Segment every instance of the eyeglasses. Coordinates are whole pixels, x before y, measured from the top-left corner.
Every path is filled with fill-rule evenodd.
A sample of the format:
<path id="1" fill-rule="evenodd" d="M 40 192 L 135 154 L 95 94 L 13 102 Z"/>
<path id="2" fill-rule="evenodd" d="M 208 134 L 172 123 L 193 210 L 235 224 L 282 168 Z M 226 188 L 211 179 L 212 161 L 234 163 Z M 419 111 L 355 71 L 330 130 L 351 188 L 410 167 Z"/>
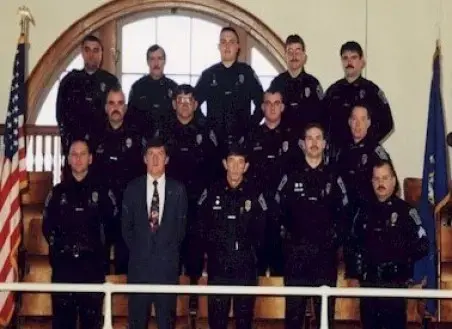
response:
<path id="1" fill-rule="evenodd" d="M 182 104 L 186 103 L 189 104 L 194 100 L 192 96 L 188 95 L 179 95 L 178 97 L 177 95 L 176 101 L 177 103 Z"/>
<path id="2" fill-rule="evenodd" d="M 264 101 L 264 105 L 268 107 L 278 107 L 282 105 L 282 102 L 280 101 L 271 102 L 269 101 Z"/>

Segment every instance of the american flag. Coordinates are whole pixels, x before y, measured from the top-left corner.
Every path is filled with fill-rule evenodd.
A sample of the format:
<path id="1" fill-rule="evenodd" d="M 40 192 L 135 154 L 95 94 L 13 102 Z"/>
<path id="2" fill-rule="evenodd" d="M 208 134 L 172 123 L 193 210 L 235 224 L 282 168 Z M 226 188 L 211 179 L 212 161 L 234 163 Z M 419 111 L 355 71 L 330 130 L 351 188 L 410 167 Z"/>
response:
<path id="1" fill-rule="evenodd" d="M 18 281 L 18 269 L 17 262 L 18 250 L 21 239 L 21 206 L 20 191 L 28 185 L 25 157 L 24 116 L 26 109 L 25 62 L 25 45 L 24 38 L 22 35 L 18 44 L 13 66 L 13 72 L 9 102 L 5 124 L 4 143 L 4 150 L 0 165 L 1 173 L 0 198 L 1 209 L 0 214 L 0 282 L 13 282 Z M 0 325 L 7 325 L 10 321 L 15 308 L 14 301 L 14 294 L 10 292 L 0 292 Z"/>

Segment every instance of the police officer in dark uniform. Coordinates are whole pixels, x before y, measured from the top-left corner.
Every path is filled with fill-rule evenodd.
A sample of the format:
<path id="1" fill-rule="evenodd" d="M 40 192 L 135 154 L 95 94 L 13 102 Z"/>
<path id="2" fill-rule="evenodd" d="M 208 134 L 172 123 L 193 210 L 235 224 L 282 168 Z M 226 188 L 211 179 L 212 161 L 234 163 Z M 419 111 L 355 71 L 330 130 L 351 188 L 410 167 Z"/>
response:
<path id="1" fill-rule="evenodd" d="M 368 104 L 372 112 L 372 123 L 368 133 L 377 142 L 382 142 L 389 134 L 393 130 L 394 125 L 390 107 L 384 93 L 376 84 L 369 80 L 362 77 L 362 70 L 365 65 L 365 60 L 362 48 L 356 41 L 349 41 L 342 45 L 340 52 L 341 59 L 345 74 L 344 78 L 339 80 L 329 87 L 325 95 L 324 104 L 328 121 L 329 155 L 334 157 L 340 148 L 350 140 L 350 130 L 347 123 L 353 106 L 357 103 L 364 103 Z"/>
<path id="2" fill-rule="evenodd" d="M 204 264 L 204 254 L 196 233 L 196 222 L 197 202 L 204 189 L 210 185 L 216 165 L 221 163 L 221 158 L 217 150 L 217 140 L 213 131 L 207 128 L 204 116 L 194 115 L 198 105 L 194 95 L 194 87 L 184 84 L 177 87 L 173 95 L 173 106 L 177 114 L 171 119 L 167 129 L 157 133 L 165 142 L 168 149 L 169 159 L 166 168 L 166 173 L 171 177 L 185 184 L 188 200 L 187 231 L 181 250 L 181 264 L 185 269 L 185 274 L 190 277 L 191 284 L 196 284 L 201 276 Z M 197 307 L 197 295 L 190 299 L 191 312 L 195 314 Z"/>
<path id="3" fill-rule="evenodd" d="M 209 284 L 218 285 L 257 285 L 256 251 L 260 248 L 264 240 L 267 206 L 264 195 L 257 190 L 250 182 L 243 178 L 248 166 L 245 150 L 232 144 L 223 163 L 227 171 L 226 178 L 214 184 L 203 192 L 198 203 L 200 207 L 199 214 L 200 231 L 208 259 L 208 270 Z M 208 296 L 208 320 L 210 329 L 226 329 L 228 325 L 228 317 L 231 301 L 231 296 Z M 233 296 L 233 303 L 234 315 L 237 329 L 252 329 L 255 296 Z"/>
<path id="4" fill-rule="evenodd" d="M 101 179 L 103 183 L 113 191 L 118 204 L 122 204 L 122 195 L 128 183 L 133 179 L 145 173 L 145 167 L 142 158 L 142 151 L 144 144 L 144 139 L 139 132 L 129 125 L 124 122 L 124 116 L 126 112 L 125 99 L 124 94 L 120 87 L 115 87 L 110 90 L 108 94 L 105 109 L 108 119 L 104 129 L 99 132 L 95 142 L 96 146 L 92 171 Z M 126 274 L 128 266 L 128 252 L 127 247 L 122 237 L 121 229 L 120 216 L 118 216 L 116 222 L 112 223 L 107 229 L 107 259 L 110 260 L 110 247 L 114 245 L 114 274 Z"/>
<path id="5" fill-rule="evenodd" d="M 178 84 L 164 75 L 164 69 L 166 61 L 166 54 L 163 48 L 158 45 L 152 45 L 147 51 L 146 57 L 149 68 L 149 73 L 138 80 L 132 85 L 128 100 L 128 112 L 125 120 L 130 122 L 134 125 L 148 138 L 154 135 L 157 129 L 162 128 L 174 114 L 172 107 L 172 96 Z"/>
<path id="6" fill-rule="evenodd" d="M 82 39 L 81 50 L 84 62 L 84 68 L 80 70 L 73 70 L 64 77 L 60 83 L 58 91 L 56 106 L 56 119 L 60 130 L 60 134 L 62 142 L 63 154 L 67 156 L 72 141 L 76 139 L 83 139 L 90 140 L 91 135 L 103 127 L 106 119 L 104 108 L 104 104 L 108 90 L 114 86 L 120 85 L 118 79 L 110 73 L 100 68 L 102 60 L 103 48 L 100 40 L 91 34 Z"/>
<path id="7" fill-rule="evenodd" d="M 106 189 L 87 171 L 92 158 L 87 142 L 80 140 L 75 140 L 71 145 L 68 158 L 69 165 L 72 171 L 72 175 L 54 187 L 47 199 L 43 219 L 43 233 L 49 245 L 49 259 L 52 270 L 52 282 L 63 283 L 100 283 L 104 282 L 105 227 L 118 212 L 115 199 L 111 190 Z M 81 329 L 102 329 L 102 294 L 96 293 L 54 293 L 52 297 L 52 329 L 77 329 L 77 315 L 79 316 Z"/>
<path id="8" fill-rule="evenodd" d="M 207 118 L 208 126 L 214 130 L 218 137 L 220 145 L 226 150 L 228 144 L 236 142 L 243 142 L 251 127 L 258 125 L 262 118 L 262 112 L 258 110 L 262 104 L 263 91 L 262 87 L 254 71 L 248 64 L 237 61 L 239 49 L 239 40 L 237 32 L 231 27 L 225 27 L 221 30 L 219 47 L 221 55 L 221 62 L 210 67 L 203 72 L 196 86 L 196 98 L 201 106 L 206 101 L 207 109 Z M 254 103 L 256 111 L 251 114 L 251 100 Z"/>
<path id="9" fill-rule="evenodd" d="M 286 172 L 289 152 L 289 147 L 296 145 L 295 141 L 291 138 L 292 134 L 281 124 L 281 116 L 285 108 L 281 92 L 273 89 L 270 89 L 265 92 L 262 106 L 262 110 L 264 114 L 264 123 L 253 130 L 248 137 L 249 159 L 250 166 L 246 176 L 255 184 L 259 191 L 263 191 L 265 198 L 271 200 L 274 198 L 278 185 L 282 176 Z M 282 276 L 283 272 L 283 259 L 278 217 L 268 218 L 266 237 L 264 248 L 259 252 L 258 259 L 258 265 L 259 275 L 265 275 L 268 269 L 270 275 Z"/>
<path id="10" fill-rule="evenodd" d="M 345 186 L 340 176 L 335 173 L 329 165 L 324 165 L 323 156 L 326 143 L 323 130 L 320 125 L 313 123 L 306 127 L 305 134 L 301 143 L 305 156 L 305 163 L 295 171 L 283 177 L 279 185 L 276 200 L 280 205 L 282 226 L 281 231 L 284 237 L 285 267 L 284 279 L 286 286 L 335 286 L 337 278 L 337 252 L 342 242 L 342 228 L 348 216 L 348 198 Z M 286 296 L 285 327 L 289 329 L 298 329 L 302 327 L 304 321 L 308 297 L 292 297 Z M 318 328 L 320 325 L 320 297 L 314 297 L 314 309 Z M 334 314 L 334 299 L 329 300 L 329 314 L 330 328 L 333 328 Z"/>
<path id="11" fill-rule="evenodd" d="M 420 259 L 428 254 L 429 243 L 418 212 L 405 201 L 395 195 L 396 177 L 392 164 L 387 160 L 382 160 L 374 165 L 372 183 L 376 197 L 375 201 L 364 206 L 361 210 L 355 222 L 353 231 L 355 260 L 357 271 L 360 275 L 360 283 L 362 287 L 401 288 L 406 287 L 412 277 L 414 262 Z M 360 300 L 360 312 L 363 329 L 401 329 L 406 328 L 406 300 L 398 298 L 377 298 L 367 297 Z"/>
<path id="12" fill-rule="evenodd" d="M 323 97 L 323 90 L 317 78 L 306 72 L 304 68 L 307 58 L 305 51 L 305 42 L 300 36 L 295 34 L 287 37 L 285 45 L 285 51 L 287 66 L 287 70 L 275 77 L 271 83 L 270 88 L 278 90 L 282 92 L 285 105 L 285 110 L 282 117 L 284 123 L 288 128 L 297 132 L 298 136 L 302 135 L 304 128 L 308 123 L 317 122 L 324 124 L 325 116 L 323 109 L 323 105 L 321 101 Z"/>

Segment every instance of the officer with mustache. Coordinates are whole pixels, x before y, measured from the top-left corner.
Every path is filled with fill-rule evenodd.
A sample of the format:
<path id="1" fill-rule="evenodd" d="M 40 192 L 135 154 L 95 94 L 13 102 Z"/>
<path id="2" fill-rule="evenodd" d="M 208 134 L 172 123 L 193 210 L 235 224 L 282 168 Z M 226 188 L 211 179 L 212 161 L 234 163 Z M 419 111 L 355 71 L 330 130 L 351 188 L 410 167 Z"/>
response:
<path id="1" fill-rule="evenodd" d="M 352 230 L 353 243 L 348 246 L 355 257 L 356 272 L 359 276 L 361 287 L 392 288 L 406 288 L 413 275 L 413 267 L 415 262 L 428 254 L 429 243 L 418 212 L 405 201 L 396 196 L 395 189 L 397 180 L 395 172 L 391 162 L 387 160 L 381 160 L 373 166 L 372 184 L 376 198 L 373 202 L 367 203 L 360 209 Z M 407 327 L 406 320 L 406 299 L 396 298 L 377 298 L 367 297 L 361 299 L 360 304 L 361 323 L 363 329 L 403 329 Z"/>
<path id="2" fill-rule="evenodd" d="M 287 37 L 285 44 L 285 54 L 287 66 L 287 70 L 274 78 L 270 85 L 270 89 L 277 90 L 281 92 L 283 96 L 285 106 L 285 110 L 282 116 L 282 124 L 299 136 L 307 124 L 313 122 L 325 123 L 325 115 L 321 101 L 323 97 L 323 89 L 317 78 L 306 72 L 304 66 L 307 60 L 306 48 L 304 40 L 298 35 L 294 34 Z"/>
<path id="3" fill-rule="evenodd" d="M 335 158 L 339 149 L 345 145 L 350 139 L 350 130 L 348 125 L 348 121 L 351 111 L 355 104 L 360 103 L 367 103 L 372 110 L 372 121 L 369 131 L 369 135 L 377 142 L 382 142 L 390 133 L 394 127 L 392 115 L 390 107 L 384 93 L 376 84 L 362 76 L 362 71 L 366 64 L 362 48 L 356 41 L 349 41 L 342 45 L 340 52 L 342 65 L 344 69 L 345 77 L 339 80 L 329 87 L 326 92 L 323 100 L 328 121 L 327 132 L 329 143 L 329 147 L 328 154 L 330 158 Z"/>
<path id="4" fill-rule="evenodd" d="M 138 80 L 132 85 L 129 95 L 128 102 L 128 112 L 125 120 L 129 122 L 139 129 L 146 138 L 153 137 L 157 129 L 163 128 L 168 124 L 168 120 L 174 115 L 172 104 L 173 94 L 177 86 L 177 83 L 164 75 L 164 70 L 166 62 L 166 54 L 163 48 L 156 44 L 149 47 L 145 56 L 149 67 L 149 73 Z"/>
<path id="5" fill-rule="evenodd" d="M 118 87 L 110 90 L 107 96 L 105 110 L 108 120 L 103 129 L 97 134 L 93 166 L 93 171 L 102 181 L 107 186 L 112 190 L 119 204 L 121 204 L 124 190 L 129 182 L 133 179 L 145 173 L 145 168 L 142 158 L 142 148 L 144 143 L 144 139 L 139 131 L 124 122 L 124 116 L 126 112 L 125 97 L 123 91 Z M 114 246 L 114 270 L 115 274 L 123 274 L 127 273 L 128 263 L 128 251 L 125 243 L 122 237 L 121 229 L 120 216 L 117 216 L 107 227 L 107 242 L 108 252 L 107 257 L 110 258 L 110 247 Z"/>
<path id="6" fill-rule="evenodd" d="M 81 51 L 84 63 L 84 68 L 80 70 L 73 70 L 64 77 L 60 83 L 57 96 L 56 107 L 56 119 L 59 127 L 63 151 L 63 155 L 67 156 L 72 141 L 76 139 L 81 139 L 90 140 L 93 134 L 102 127 L 106 118 L 104 110 L 104 104 L 108 90 L 113 87 L 119 85 L 118 79 L 110 73 L 100 68 L 103 56 L 103 47 L 101 41 L 96 37 L 92 35 L 88 35 L 82 40 L 81 47 Z"/>
<path id="7" fill-rule="evenodd" d="M 371 182 L 372 172 L 374 164 L 381 160 L 386 160 L 391 161 L 389 155 L 383 147 L 368 134 L 368 130 L 371 124 L 371 119 L 369 107 L 365 104 L 356 104 L 352 111 L 348 122 L 351 131 L 352 139 L 340 150 L 337 163 L 337 169 L 346 184 L 353 213 L 357 213 L 360 207 L 375 200 L 375 194 Z M 346 267 L 346 278 L 357 278 L 353 264 L 352 255 L 344 255 Z M 350 219 L 345 230 L 345 236 L 348 237 L 353 223 Z"/>
<path id="8" fill-rule="evenodd" d="M 307 125 L 300 143 L 305 155 L 303 163 L 293 171 L 282 178 L 275 197 L 280 206 L 281 218 L 281 233 L 284 238 L 284 252 L 285 256 L 284 281 L 286 286 L 335 286 L 337 278 L 337 252 L 342 243 L 343 228 L 345 223 L 350 220 L 348 195 L 343 180 L 334 170 L 331 165 L 324 164 L 324 151 L 326 144 L 323 128 L 319 124 L 313 123 Z M 286 296 L 285 327 L 289 329 L 300 329 L 304 322 L 307 301 L 310 297 Z M 317 328 L 320 326 L 320 298 L 314 297 L 314 306 Z M 329 314 L 330 328 L 333 328 L 334 314 L 334 298 L 329 301 Z"/>

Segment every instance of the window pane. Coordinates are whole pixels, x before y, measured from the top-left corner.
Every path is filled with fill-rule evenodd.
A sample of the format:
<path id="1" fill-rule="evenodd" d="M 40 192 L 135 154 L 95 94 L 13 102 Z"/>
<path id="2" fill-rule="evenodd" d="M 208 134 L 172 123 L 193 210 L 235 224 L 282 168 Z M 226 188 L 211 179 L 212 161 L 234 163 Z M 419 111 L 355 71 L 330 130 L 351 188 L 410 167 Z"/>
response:
<path id="1" fill-rule="evenodd" d="M 190 18 L 185 16 L 162 16 L 157 18 L 157 41 L 164 49 L 167 55 L 165 70 L 166 73 L 171 74 L 190 74 L 190 37 L 191 29 Z"/>
<path id="2" fill-rule="evenodd" d="M 255 71 L 258 76 L 264 76 L 262 75 L 271 76 L 276 76 L 278 73 L 277 69 L 272 65 L 272 64 L 257 48 L 253 47 L 251 50 L 251 65 Z"/>
<path id="3" fill-rule="evenodd" d="M 271 81 L 273 80 L 274 76 L 258 76 L 259 79 L 262 85 L 264 91 L 268 89 L 270 86 Z"/>
<path id="4" fill-rule="evenodd" d="M 126 98 L 126 102 L 128 102 L 128 98 L 129 94 L 132 84 L 143 76 L 143 74 L 123 74 L 121 78 L 121 82 L 122 88 L 124 92 Z"/>
<path id="5" fill-rule="evenodd" d="M 198 81 L 200 77 L 200 75 L 191 75 L 190 84 L 194 87 Z"/>
<path id="6" fill-rule="evenodd" d="M 191 74 L 199 74 L 206 68 L 220 60 L 220 56 L 218 48 L 219 36 L 222 27 L 220 25 L 204 20 L 196 18 L 192 18 L 192 31 L 191 54 Z"/>
<path id="7" fill-rule="evenodd" d="M 77 53 L 77 54 L 72 60 L 66 68 L 65 71 L 71 71 L 74 69 L 81 69 L 84 67 L 84 63 L 83 58 L 81 53 Z"/>
<path id="8" fill-rule="evenodd" d="M 146 18 L 124 25 L 122 29 L 122 46 L 121 48 L 122 72 L 129 73 L 146 73 L 149 71 L 146 59 L 146 51 L 151 45 L 156 43 L 156 18 Z"/>
<path id="9" fill-rule="evenodd" d="M 36 125 L 57 125 L 56 118 L 56 101 L 58 90 L 59 85 L 59 81 L 56 81 L 50 90 L 43 104 L 40 109 L 36 122 Z"/>
<path id="10" fill-rule="evenodd" d="M 173 80 L 178 84 L 189 84 L 190 82 L 190 77 L 189 75 L 177 74 L 172 74 L 174 75 L 168 74 L 170 75 L 165 75 L 169 78 Z"/>

